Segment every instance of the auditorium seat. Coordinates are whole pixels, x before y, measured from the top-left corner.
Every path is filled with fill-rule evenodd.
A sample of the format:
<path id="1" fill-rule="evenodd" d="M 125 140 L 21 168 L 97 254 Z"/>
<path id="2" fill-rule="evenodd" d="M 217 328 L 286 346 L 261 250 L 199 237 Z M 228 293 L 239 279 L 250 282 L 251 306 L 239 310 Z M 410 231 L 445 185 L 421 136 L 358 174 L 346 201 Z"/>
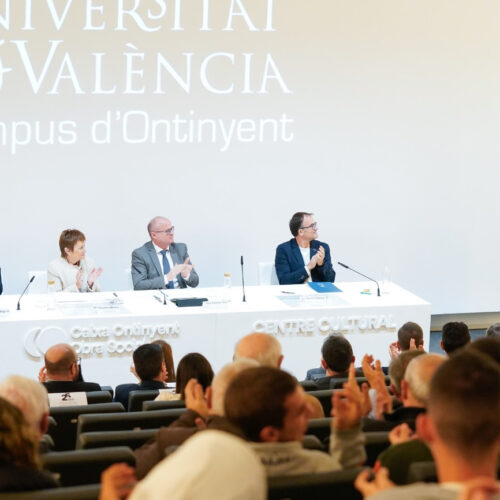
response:
<path id="1" fill-rule="evenodd" d="M 75 449 L 78 416 L 83 414 L 94 413 L 110 413 L 125 412 L 123 406 L 119 403 L 102 403 L 83 406 L 57 407 L 50 409 L 50 416 L 54 418 L 57 424 L 54 428 L 49 429 L 49 433 L 53 439 L 55 444 L 55 449 L 59 451 L 70 450 Z"/>
<path id="2" fill-rule="evenodd" d="M 185 411 L 185 409 L 174 409 L 172 410 L 164 410 L 152 412 L 128 412 L 124 414 L 83 414 L 78 418 L 77 436 L 87 432 L 92 432 L 143 429 L 157 429 L 162 426 L 167 426 L 181 416 Z"/>
<path id="3" fill-rule="evenodd" d="M 354 468 L 344 470 L 326 473 L 284 476 L 280 476 L 268 478 L 268 500 L 282 500 L 286 499 L 293 500 L 362 500 L 362 495 L 354 488 L 354 480 L 363 468 Z"/>
<path id="4" fill-rule="evenodd" d="M 307 429 L 306 434 L 315 436 L 323 443 L 330 436 L 332 421 L 332 417 L 328 417 L 324 418 L 314 419 L 309 420 Z"/>
<path id="5" fill-rule="evenodd" d="M 174 409 L 178 409 L 185 408 L 185 400 L 171 400 L 169 401 L 144 401 L 142 404 L 142 410 L 145 411 L 159 410 Z"/>
<path id="6" fill-rule="evenodd" d="M 389 432 L 385 431 L 378 431 L 374 432 L 366 432 L 364 433 L 366 441 L 365 442 L 365 448 L 367 455 L 366 465 L 370 466 L 374 465 L 380 453 L 390 446 Z"/>
<path id="7" fill-rule="evenodd" d="M 112 396 L 109 392 L 105 390 L 100 390 L 102 391 L 94 391 L 88 392 L 86 393 L 87 397 L 87 403 L 89 404 L 93 404 L 108 403 L 112 402 Z"/>
<path id="8" fill-rule="evenodd" d="M 144 444 L 156 434 L 158 429 L 154 428 L 155 429 L 131 430 L 103 431 L 95 432 L 85 432 L 78 435 L 78 440 L 76 446 L 77 449 L 91 449 L 116 446 L 126 446 L 134 450 Z"/>
<path id="9" fill-rule="evenodd" d="M 155 399 L 159 394 L 159 390 L 136 390 L 129 393 L 128 406 L 128 411 L 133 412 L 142 411 L 142 406 L 144 401 L 151 401 Z"/>
<path id="10" fill-rule="evenodd" d="M 100 484 L 89 484 L 78 486 L 47 489 L 41 490 L 18 492 L 15 493 L 9 492 L 0 493 L 0 500 L 98 500 L 100 492 Z"/>
<path id="11" fill-rule="evenodd" d="M 127 447 L 109 447 L 91 450 L 80 450 L 48 453 L 42 456 L 42 464 L 44 468 L 56 474 L 62 486 L 73 486 L 99 483 L 102 471 L 113 464 L 123 462 L 135 467 L 135 457 L 133 451 Z"/>

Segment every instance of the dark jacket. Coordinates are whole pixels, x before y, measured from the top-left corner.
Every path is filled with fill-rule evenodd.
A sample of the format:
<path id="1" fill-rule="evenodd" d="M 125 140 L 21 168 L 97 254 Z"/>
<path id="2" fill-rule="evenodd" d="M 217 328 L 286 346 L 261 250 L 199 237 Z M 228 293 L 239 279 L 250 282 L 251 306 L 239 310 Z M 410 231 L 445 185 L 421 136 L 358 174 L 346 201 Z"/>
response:
<path id="1" fill-rule="evenodd" d="M 15 465 L 8 463 L 0 464 L 0 491 L 4 492 L 27 491 L 52 488 L 60 486 L 51 473 L 47 471 Z"/>
<path id="2" fill-rule="evenodd" d="M 398 408 L 389 414 L 384 414 L 385 420 L 379 420 L 368 418 L 363 418 L 361 423 L 363 432 L 380 431 L 390 431 L 395 427 L 402 423 L 407 423 L 413 431 L 415 428 L 415 422 L 418 414 L 425 412 L 425 408 L 421 407 L 403 407 Z"/>
<path id="3" fill-rule="evenodd" d="M 279 245 L 276 250 L 275 261 L 276 274 L 281 285 L 290 284 L 302 284 L 309 276 L 305 268 L 303 258 L 295 238 L 292 239 Z M 316 266 L 311 272 L 311 280 L 317 282 L 334 282 L 336 274 L 332 266 L 329 245 L 313 239 L 310 243 L 310 256 L 312 257 L 318 250 L 320 246 L 323 246 L 325 253 L 325 258 L 322 266 Z"/>
<path id="4" fill-rule="evenodd" d="M 116 387 L 113 402 L 119 402 L 123 405 L 125 409 L 128 409 L 129 395 L 130 391 L 145 390 L 155 390 L 164 389 L 165 387 L 164 383 L 159 381 L 150 380 L 148 381 L 143 381 L 139 384 L 132 383 L 119 385 Z"/>

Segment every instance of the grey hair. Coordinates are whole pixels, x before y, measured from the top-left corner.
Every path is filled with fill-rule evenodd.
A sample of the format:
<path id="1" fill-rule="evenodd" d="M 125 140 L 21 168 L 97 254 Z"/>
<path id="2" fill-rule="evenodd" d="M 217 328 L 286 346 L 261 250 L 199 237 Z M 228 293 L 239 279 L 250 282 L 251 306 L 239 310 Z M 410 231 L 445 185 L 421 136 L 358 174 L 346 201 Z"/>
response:
<path id="1" fill-rule="evenodd" d="M 41 420 L 44 415 L 49 412 L 48 397 L 46 388 L 41 383 L 23 376 L 17 375 L 12 375 L 4 379 L 0 384 L 0 397 L 7 400 L 21 411 L 29 425 L 39 433 Z"/>
<path id="2" fill-rule="evenodd" d="M 279 363 L 282 353 L 281 345 L 274 335 L 262 333 L 252 333 L 242 338 L 238 343 L 237 342 L 233 359 L 234 360 L 245 358 L 250 358 L 255 360 L 262 366 L 267 366 L 276 368 L 279 367 Z"/>
<path id="3" fill-rule="evenodd" d="M 408 388 L 414 398 L 422 404 L 427 406 L 430 390 L 430 385 L 432 377 L 437 369 L 446 359 L 445 357 L 438 354 L 429 353 L 415 358 L 409 363 L 404 376 L 404 379 L 408 385 Z"/>
<path id="4" fill-rule="evenodd" d="M 213 413 L 220 416 L 224 416 L 224 402 L 226 390 L 230 383 L 236 375 L 249 368 L 259 366 L 258 362 L 252 359 L 246 358 L 241 359 L 225 365 L 217 374 L 214 378 L 211 385 L 212 389 L 212 409 Z"/>

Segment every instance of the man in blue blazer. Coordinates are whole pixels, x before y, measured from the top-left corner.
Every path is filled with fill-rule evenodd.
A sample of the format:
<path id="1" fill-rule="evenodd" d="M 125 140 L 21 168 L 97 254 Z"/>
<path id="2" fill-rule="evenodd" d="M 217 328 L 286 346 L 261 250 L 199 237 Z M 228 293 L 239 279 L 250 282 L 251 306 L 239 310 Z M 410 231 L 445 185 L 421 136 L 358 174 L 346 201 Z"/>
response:
<path id="1" fill-rule="evenodd" d="M 169 220 L 164 217 L 154 217 L 148 225 L 148 231 L 152 240 L 133 251 L 131 268 L 134 290 L 143 290 L 165 288 L 177 288 L 196 287 L 199 282 L 199 278 L 190 261 L 186 244 L 182 243 L 174 243 L 174 227 Z"/>
<path id="2" fill-rule="evenodd" d="M 317 224 L 314 220 L 312 213 L 298 212 L 291 217 L 289 225 L 293 238 L 289 241 L 281 244 L 276 248 L 275 266 L 278 279 L 281 285 L 290 284 L 301 284 L 308 281 L 323 282 L 334 282 L 336 274 L 332 266 L 329 246 L 317 240 Z"/>

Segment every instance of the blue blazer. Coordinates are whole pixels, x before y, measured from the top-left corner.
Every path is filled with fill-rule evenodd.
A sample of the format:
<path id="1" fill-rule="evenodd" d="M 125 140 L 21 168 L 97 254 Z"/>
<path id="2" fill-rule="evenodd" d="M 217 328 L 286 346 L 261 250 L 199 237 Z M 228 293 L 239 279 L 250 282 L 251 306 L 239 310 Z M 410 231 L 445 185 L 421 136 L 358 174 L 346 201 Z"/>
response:
<path id="1" fill-rule="evenodd" d="M 308 278 L 301 252 L 295 239 L 293 237 L 290 241 L 280 244 L 276 250 L 275 262 L 276 274 L 281 285 L 290 284 L 302 284 Z M 310 243 L 310 256 L 312 257 L 318 250 L 320 246 L 323 246 L 325 253 L 325 258 L 322 266 L 316 266 L 311 272 L 311 280 L 317 282 L 334 282 L 336 274 L 332 266 L 329 245 L 313 239 Z"/>

